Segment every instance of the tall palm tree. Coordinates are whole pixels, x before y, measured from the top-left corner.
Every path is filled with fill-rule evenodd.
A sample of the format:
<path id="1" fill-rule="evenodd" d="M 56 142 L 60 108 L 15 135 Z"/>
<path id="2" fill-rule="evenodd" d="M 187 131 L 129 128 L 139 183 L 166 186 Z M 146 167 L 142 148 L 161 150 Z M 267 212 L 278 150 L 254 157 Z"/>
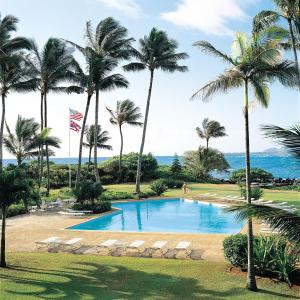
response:
<path id="1" fill-rule="evenodd" d="M 286 21 L 288 25 L 288 30 L 287 35 L 283 35 L 288 37 L 288 41 L 285 44 L 286 48 L 291 48 L 293 52 L 294 59 L 299 71 L 299 67 L 297 53 L 297 48 L 299 48 L 299 41 L 296 40 L 295 32 L 293 24 L 295 21 L 297 24 L 297 11 L 299 11 L 299 0 L 273 0 L 276 7 L 277 11 L 267 10 L 262 11 L 255 16 L 253 20 L 253 28 L 254 32 L 259 32 L 268 28 L 279 22 L 281 19 Z"/>
<path id="2" fill-rule="evenodd" d="M 117 125 L 119 127 L 120 139 L 120 144 L 119 167 L 119 175 L 121 181 L 122 169 L 122 164 L 123 142 L 123 138 L 122 127 L 125 123 L 126 124 L 133 126 L 141 126 L 144 124 L 138 120 L 142 118 L 142 114 L 140 112 L 140 108 L 136 106 L 135 106 L 134 102 L 128 99 L 121 101 L 117 101 L 117 105 L 115 111 L 111 109 L 107 108 L 107 109 L 110 114 L 110 121 L 113 125 Z"/>
<path id="3" fill-rule="evenodd" d="M 83 146 L 89 149 L 88 169 L 89 170 L 90 165 L 91 161 L 92 149 L 93 149 L 95 144 L 94 141 L 94 137 L 95 129 L 94 125 L 90 125 L 92 126 L 86 126 L 84 130 L 86 141 L 83 142 Z M 97 148 L 109 150 L 112 150 L 112 146 L 107 144 L 107 142 L 112 138 L 109 135 L 108 131 L 102 131 L 101 125 L 98 125 L 97 136 Z"/>
<path id="4" fill-rule="evenodd" d="M 116 87 L 127 87 L 128 83 L 120 74 L 106 75 L 98 82 L 94 80 L 100 77 L 94 75 L 98 72 L 97 68 L 101 67 L 101 60 L 106 61 L 109 66 L 108 59 L 114 59 L 115 67 L 119 60 L 127 59 L 130 57 L 131 49 L 131 45 L 134 40 L 133 38 L 127 38 L 128 32 L 127 28 L 123 27 L 117 21 L 110 17 L 109 17 L 102 20 L 97 26 L 95 32 L 93 30 L 90 22 L 87 22 L 86 26 L 85 35 L 87 44 L 86 47 L 82 47 L 72 42 L 67 41 L 73 45 L 85 56 L 87 73 L 83 76 L 81 81 L 80 79 L 81 87 L 87 91 L 87 100 L 85 112 L 83 120 L 83 128 L 85 127 L 91 99 L 92 95 L 96 92 L 95 113 L 95 128 L 98 128 L 99 92 L 99 90 L 105 90 L 112 89 Z M 81 132 L 79 147 L 79 154 L 76 181 L 76 185 L 80 179 L 81 164 L 82 158 L 82 148 L 84 131 Z M 95 148 L 94 158 L 95 160 L 95 166 L 97 165 L 97 148 Z M 95 167 L 95 171 L 96 179 L 99 180 L 98 169 Z M 96 129 L 94 138 L 97 139 L 97 131 Z M 111 64 L 110 71 L 113 70 L 112 66 Z"/>
<path id="5" fill-rule="evenodd" d="M 249 119 L 248 114 L 249 98 L 249 86 L 253 89 L 256 97 L 260 104 L 264 107 L 268 107 L 269 97 L 268 83 L 276 79 L 282 84 L 286 86 L 293 86 L 297 85 L 297 69 L 295 64 L 284 60 L 280 51 L 273 40 L 269 40 L 263 32 L 252 36 L 249 40 L 245 34 L 237 33 L 233 44 L 234 54 L 230 56 L 217 49 L 212 45 L 205 41 L 199 41 L 194 44 L 204 52 L 217 57 L 230 66 L 216 79 L 209 82 L 205 85 L 192 96 L 194 98 L 200 95 L 204 101 L 209 99 L 210 97 L 219 92 L 226 92 L 235 88 L 244 87 L 244 107 L 245 129 L 246 174 L 246 182 L 247 202 L 251 204 L 250 181 L 250 159 L 249 136 Z M 253 253 L 253 236 L 252 219 L 248 218 L 248 265 L 247 288 L 253 291 L 257 289 L 254 270 Z"/>
<path id="6" fill-rule="evenodd" d="M 78 65 L 73 56 L 73 49 L 67 46 L 66 43 L 59 39 L 53 38 L 49 38 L 45 44 L 42 51 L 39 51 L 37 46 L 32 40 L 32 52 L 27 57 L 26 61 L 30 69 L 32 83 L 35 84 L 40 93 L 40 97 L 41 101 L 40 106 L 41 124 L 40 129 L 42 130 L 48 127 L 48 108 L 47 97 L 50 91 L 55 93 L 64 92 L 68 92 L 68 86 L 61 86 L 62 83 L 78 81 L 75 73 Z M 49 158 L 48 143 L 45 144 L 46 149 L 45 154 L 46 154 L 47 174 L 47 195 L 49 195 L 50 187 L 50 171 Z M 41 157 L 40 162 L 42 170 L 43 168 L 43 144 L 42 146 Z M 43 173 L 41 169 L 41 174 Z"/>
<path id="7" fill-rule="evenodd" d="M 39 123 L 35 122 L 33 118 L 28 119 L 18 116 L 18 117 L 13 134 L 6 123 L 6 127 L 8 134 L 4 138 L 4 145 L 9 153 L 15 155 L 17 160 L 17 164 L 19 165 L 26 159 L 34 157 L 38 157 L 40 153 L 41 140 L 42 140 L 52 147 L 59 148 L 60 139 L 48 135 L 49 130 L 45 129 L 40 133 L 39 131 L 40 127 Z"/>
<path id="8" fill-rule="evenodd" d="M 137 62 L 131 62 L 123 67 L 125 71 L 140 71 L 148 69 L 150 73 L 150 80 L 147 99 L 142 138 L 139 154 L 138 161 L 135 192 L 140 193 L 141 168 L 142 160 L 142 156 L 144 148 L 148 119 L 151 96 L 154 74 L 155 70 L 160 70 L 172 73 L 176 71 L 185 72 L 188 70 L 187 66 L 180 66 L 178 63 L 179 61 L 187 58 L 188 56 L 185 52 L 179 53 L 176 52 L 178 45 L 176 41 L 168 37 L 167 33 L 156 28 L 153 28 L 149 35 L 139 40 L 140 48 L 139 50 L 133 50 L 132 54 L 137 60 Z"/>
<path id="9" fill-rule="evenodd" d="M 20 83 L 25 80 L 26 74 L 25 70 L 21 64 L 21 59 L 19 51 L 25 49 L 30 49 L 31 44 L 26 38 L 22 37 L 12 37 L 12 33 L 16 31 L 17 27 L 18 19 L 12 15 L 8 15 L 3 18 L 2 19 L 0 15 L 0 88 L 2 104 L 2 112 L 0 128 L 0 172 L 2 172 L 3 162 L 3 139 L 4 127 L 6 108 L 6 99 L 8 94 L 10 90 L 21 90 Z M 25 86 L 21 89 L 26 90 Z M 30 87 L 27 87 L 27 90 L 30 90 Z"/>
<path id="10" fill-rule="evenodd" d="M 196 127 L 196 131 L 199 137 L 206 140 L 206 146 L 207 150 L 209 146 L 209 141 L 211 138 L 215 138 L 222 137 L 226 136 L 226 130 L 224 126 L 221 126 L 221 125 L 218 121 L 210 120 L 207 118 L 205 118 L 202 123 L 202 128 Z"/>

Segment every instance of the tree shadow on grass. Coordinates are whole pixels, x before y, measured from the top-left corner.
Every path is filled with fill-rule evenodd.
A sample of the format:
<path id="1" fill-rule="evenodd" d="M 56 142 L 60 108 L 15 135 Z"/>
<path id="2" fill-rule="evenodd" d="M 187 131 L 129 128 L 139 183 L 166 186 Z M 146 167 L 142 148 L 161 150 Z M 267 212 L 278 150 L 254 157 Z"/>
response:
<path id="1" fill-rule="evenodd" d="M 249 292 L 242 288 L 232 288 L 225 291 L 221 291 L 204 287 L 199 280 L 192 278 L 177 277 L 159 273 L 151 273 L 144 271 L 129 269 L 120 265 L 105 266 L 100 263 L 80 262 L 76 262 L 67 267 L 62 270 L 57 270 L 41 268 L 13 267 L 12 270 L 17 271 L 12 275 L 0 275 L 0 278 L 5 278 L 16 283 L 19 288 L 18 290 L 13 290 L 3 287 L 3 291 L 10 295 L 12 299 L 19 299 L 23 297 L 27 299 L 35 298 L 44 299 L 68 299 L 72 300 L 81 299 L 131 299 L 147 299 L 151 298 L 156 299 L 212 299 L 216 300 L 225 298 L 230 299 L 237 295 L 241 296 Z M 260 290 L 261 293 L 284 298 L 298 299 L 299 298 L 265 290 Z M 22 271 L 22 277 L 18 277 L 18 271 Z M 25 277 L 24 273 L 29 273 Z"/>

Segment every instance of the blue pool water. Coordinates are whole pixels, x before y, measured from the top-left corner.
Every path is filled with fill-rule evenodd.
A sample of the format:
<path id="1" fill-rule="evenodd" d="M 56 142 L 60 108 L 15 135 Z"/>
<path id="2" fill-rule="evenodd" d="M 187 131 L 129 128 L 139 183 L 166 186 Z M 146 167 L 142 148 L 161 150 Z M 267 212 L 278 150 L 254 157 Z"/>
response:
<path id="1" fill-rule="evenodd" d="M 242 229 L 243 223 L 236 221 L 234 215 L 224 212 L 222 205 L 180 199 L 170 199 L 150 200 L 130 202 L 123 202 L 113 203 L 113 207 L 120 209 L 120 210 L 104 216 L 90 220 L 86 222 L 73 226 L 67 229 L 86 230 L 130 231 L 137 232 L 175 232 L 198 233 L 237 233 Z"/>

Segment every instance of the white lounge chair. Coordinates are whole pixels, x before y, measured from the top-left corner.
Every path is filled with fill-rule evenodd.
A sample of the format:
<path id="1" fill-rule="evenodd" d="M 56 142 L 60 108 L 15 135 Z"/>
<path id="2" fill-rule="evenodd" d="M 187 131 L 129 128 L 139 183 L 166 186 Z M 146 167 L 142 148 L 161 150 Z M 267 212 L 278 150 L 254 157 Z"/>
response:
<path id="1" fill-rule="evenodd" d="M 80 212 L 73 212 L 59 211 L 58 214 L 72 216 L 84 216 L 85 214 L 86 213 Z"/>
<path id="2" fill-rule="evenodd" d="M 109 251 L 107 252 L 109 253 L 115 249 L 120 242 L 117 240 L 113 239 L 109 239 L 105 241 L 98 245 L 97 246 L 97 251 L 98 253 L 102 251 L 103 250 Z"/>
<path id="3" fill-rule="evenodd" d="M 165 251 L 168 251 L 166 250 L 168 249 L 164 248 L 167 243 L 167 241 L 157 241 L 149 248 L 150 250 L 152 258 L 153 257 L 162 257 Z"/>
<path id="4" fill-rule="evenodd" d="M 187 257 L 190 253 L 189 249 L 191 244 L 191 242 L 186 241 L 182 241 L 177 244 L 174 249 L 176 253 L 175 252 L 175 257 L 178 258 L 187 258 Z"/>
<path id="5" fill-rule="evenodd" d="M 81 242 L 82 238 L 73 238 L 67 241 L 61 242 L 58 243 L 58 244 L 62 249 L 63 250 L 69 250 L 73 252 L 74 251 L 80 247 L 81 245 L 80 240 Z"/>
<path id="6" fill-rule="evenodd" d="M 60 241 L 60 238 L 55 236 L 53 237 L 51 237 L 44 240 L 35 242 L 37 248 L 39 249 L 44 247 L 48 247 L 55 244 L 56 243 Z"/>
<path id="7" fill-rule="evenodd" d="M 136 240 L 130 244 L 126 247 L 126 254 L 139 253 L 146 247 L 142 246 L 145 244 L 145 241 L 141 240 Z"/>

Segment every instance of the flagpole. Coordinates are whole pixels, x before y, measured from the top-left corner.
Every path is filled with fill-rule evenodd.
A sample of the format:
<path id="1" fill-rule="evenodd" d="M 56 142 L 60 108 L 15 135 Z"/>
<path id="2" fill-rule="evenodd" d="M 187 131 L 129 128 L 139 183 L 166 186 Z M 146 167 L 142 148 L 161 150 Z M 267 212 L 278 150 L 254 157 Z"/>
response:
<path id="1" fill-rule="evenodd" d="M 71 177 L 71 156 L 70 141 L 71 137 L 70 132 L 71 134 L 70 123 L 70 110 L 69 113 L 69 123 L 68 127 L 69 133 L 69 186 L 70 190 L 72 188 Z"/>

